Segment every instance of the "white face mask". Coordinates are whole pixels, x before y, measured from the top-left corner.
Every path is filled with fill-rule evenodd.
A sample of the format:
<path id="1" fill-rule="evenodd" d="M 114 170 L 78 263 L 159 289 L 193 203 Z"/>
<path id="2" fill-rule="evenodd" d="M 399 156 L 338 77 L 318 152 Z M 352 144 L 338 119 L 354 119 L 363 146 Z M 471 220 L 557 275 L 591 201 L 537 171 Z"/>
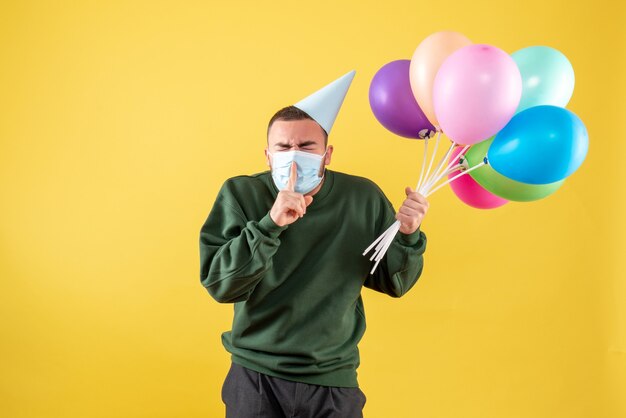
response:
<path id="1" fill-rule="evenodd" d="M 276 186 L 280 191 L 286 188 L 291 172 L 291 166 L 294 161 L 297 166 L 297 180 L 295 186 L 295 191 L 302 194 L 307 193 L 316 188 L 321 182 L 324 176 L 319 176 L 320 168 L 327 151 L 322 155 L 300 151 L 286 151 L 271 153 L 267 153 L 272 156 L 272 177 Z"/>

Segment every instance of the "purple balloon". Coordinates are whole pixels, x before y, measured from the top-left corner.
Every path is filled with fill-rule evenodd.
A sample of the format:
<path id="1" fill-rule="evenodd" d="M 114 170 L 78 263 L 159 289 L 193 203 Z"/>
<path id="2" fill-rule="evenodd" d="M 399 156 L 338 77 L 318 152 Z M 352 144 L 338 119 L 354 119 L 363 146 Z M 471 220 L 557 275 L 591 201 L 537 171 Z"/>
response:
<path id="1" fill-rule="evenodd" d="M 433 136 L 436 130 L 420 108 L 412 92 L 409 75 L 410 59 L 392 61 L 380 68 L 372 80 L 369 91 L 369 100 L 372 111 L 379 122 L 388 130 L 402 137 L 417 139 L 422 139 Z"/>

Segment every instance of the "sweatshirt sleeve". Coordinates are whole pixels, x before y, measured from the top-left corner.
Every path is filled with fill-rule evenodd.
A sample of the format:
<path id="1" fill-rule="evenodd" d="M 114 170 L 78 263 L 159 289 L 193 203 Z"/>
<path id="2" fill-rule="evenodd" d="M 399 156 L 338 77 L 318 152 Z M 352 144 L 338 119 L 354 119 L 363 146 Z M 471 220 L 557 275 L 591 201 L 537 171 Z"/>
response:
<path id="1" fill-rule="evenodd" d="M 400 297 L 407 293 L 415 284 L 421 275 L 423 268 L 423 255 L 426 249 L 426 237 L 420 226 L 414 233 L 410 234 L 397 233 L 383 258 L 373 273 L 366 278 L 364 286 L 393 297 Z M 395 211 L 389 201 L 385 199 L 382 219 L 384 219 L 379 230 L 379 235 L 383 233 L 389 226 L 395 222 Z"/>
<path id="2" fill-rule="evenodd" d="M 222 303 L 229 303 L 247 300 L 257 284 L 272 266 L 272 258 L 280 244 L 279 235 L 287 226 L 280 227 L 273 222 L 268 212 L 259 221 L 246 219 L 236 200 L 229 195 L 227 187 L 223 186 L 200 232 L 199 244 L 200 256 L 200 281 L 214 299 Z"/>

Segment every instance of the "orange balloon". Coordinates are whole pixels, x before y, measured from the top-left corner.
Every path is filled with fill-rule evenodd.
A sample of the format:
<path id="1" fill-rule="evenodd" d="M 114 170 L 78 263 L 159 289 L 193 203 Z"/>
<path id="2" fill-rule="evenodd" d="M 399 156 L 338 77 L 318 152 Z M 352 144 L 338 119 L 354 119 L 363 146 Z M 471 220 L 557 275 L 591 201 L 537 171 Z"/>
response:
<path id="1" fill-rule="evenodd" d="M 445 59 L 457 50 L 473 43 L 466 37 L 458 32 L 448 31 L 442 31 L 431 34 L 420 43 L 416 49 L 411 60 L 409 71 L 411 88 L 414 96 L 418 103 L 421 109 L 433 125 L 439 128 L 439 124 L 434 111 L 433 100 L 433 87 L 436 74 Z"/>

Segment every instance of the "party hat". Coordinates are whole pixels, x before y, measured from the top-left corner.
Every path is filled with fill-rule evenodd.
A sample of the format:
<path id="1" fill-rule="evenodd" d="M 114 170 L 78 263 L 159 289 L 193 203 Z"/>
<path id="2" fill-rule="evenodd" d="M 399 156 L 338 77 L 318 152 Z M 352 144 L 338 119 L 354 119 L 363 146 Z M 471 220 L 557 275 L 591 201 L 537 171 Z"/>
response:
<path id="1" fill-rule="evenodd" d="M 354 69 L 336 80 L 298 102 L 294 106 L 304 111 L 316 121 L 329 134 L 355 74 Z"/>

